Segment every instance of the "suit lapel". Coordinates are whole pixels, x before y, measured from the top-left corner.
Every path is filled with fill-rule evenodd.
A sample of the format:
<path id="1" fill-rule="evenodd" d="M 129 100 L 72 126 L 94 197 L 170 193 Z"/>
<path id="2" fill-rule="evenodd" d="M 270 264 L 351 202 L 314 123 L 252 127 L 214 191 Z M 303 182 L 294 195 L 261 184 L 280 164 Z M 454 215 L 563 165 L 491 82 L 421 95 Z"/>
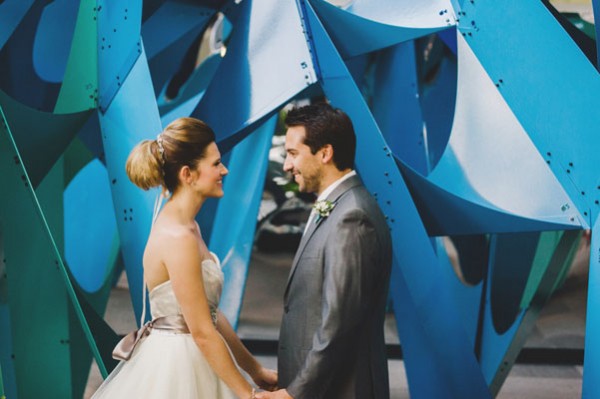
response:
<path id="1" fill-rule="evenodd" d="M 293 261 L 284 296 L 284 301 L 286 300 L 290 284 L 299 261 L 307 244 L 310 240 L 317 229 L 327 218 L 320 217 L 316 222 L 311 222 L 301 240 Z M 337 202 L 342 195 L 352 188 L 361 184 L 360 178 L 357 176 L 353 176 L 341 183 L 333 192 L 328 195 L 326 199 L 337 204 Z M 335 212 L 335 206 L 331 213 Z"/>

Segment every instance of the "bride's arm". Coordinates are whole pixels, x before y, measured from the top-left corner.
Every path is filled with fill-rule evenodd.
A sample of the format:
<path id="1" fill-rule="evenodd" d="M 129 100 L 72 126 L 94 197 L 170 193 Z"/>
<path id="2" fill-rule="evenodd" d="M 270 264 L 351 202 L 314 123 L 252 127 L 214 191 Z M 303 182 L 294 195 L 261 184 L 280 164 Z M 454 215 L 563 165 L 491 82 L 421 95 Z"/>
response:
<path id="1" fill-rule="evenodd" d="M 201 258 L 199 244 L 196 236 L 192 234 L 186 234 L 169 240 L 164 243 L 169 250 L 163 259 L 167 268 L 174 292 L 194 341 L 214 371 L 232 390 L 240 398 L 245 399 L 252 397 L 252 386 L 246 381 L 237 368 L 223 339 L 213 324 L 205 291 L 201 269 Z"/>
<path id="2" fill-rule="evenodd" d="M 218 310 L 217 325 L 217 329 L 221 334 L 227 343 L 240 367 L 248 373 L 260 388 L 268 390 L 273 390 L 277 388 L 277 373 L 272 370 L 264 368 L 248 350 L 243 344 L 224 315 Z"/>

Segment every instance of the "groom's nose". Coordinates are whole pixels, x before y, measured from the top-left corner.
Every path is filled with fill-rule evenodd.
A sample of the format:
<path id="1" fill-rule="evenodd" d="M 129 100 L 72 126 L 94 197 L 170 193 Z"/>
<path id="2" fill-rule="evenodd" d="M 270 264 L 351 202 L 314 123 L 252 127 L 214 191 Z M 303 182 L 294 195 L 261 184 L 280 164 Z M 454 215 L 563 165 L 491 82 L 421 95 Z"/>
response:
<path id="1" fill-rule="evenodd" d="M 288 172 L 292 170 L 292 164 L 289 160 L 289 156 L 286 156 L 283 166 L 283 170 L 286 172 Z"/>

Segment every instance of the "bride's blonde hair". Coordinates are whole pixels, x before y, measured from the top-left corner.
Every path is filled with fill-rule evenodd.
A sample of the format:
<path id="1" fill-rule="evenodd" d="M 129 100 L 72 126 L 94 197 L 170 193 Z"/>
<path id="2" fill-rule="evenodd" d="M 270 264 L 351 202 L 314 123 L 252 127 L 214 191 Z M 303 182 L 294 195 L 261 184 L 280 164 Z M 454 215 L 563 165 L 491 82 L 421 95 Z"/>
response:
<path id="1" fill-rule="evenodd" d="M 209 144 L 215 142 L 215 135 L 212 129 L 204 122 L 194 118 L 184 117 L 171 122 L 158 136 L 156 140 L 144 140 L 135 146 L 130 153 L 125 166 L 128 177 L 135 185 L 145 190 L 155 187 L 162 186 L 173 194 L 179 186 L 178 174 L 180 169 L 185 166 L 196 169 L 198 162 L 202 159 Z"/>

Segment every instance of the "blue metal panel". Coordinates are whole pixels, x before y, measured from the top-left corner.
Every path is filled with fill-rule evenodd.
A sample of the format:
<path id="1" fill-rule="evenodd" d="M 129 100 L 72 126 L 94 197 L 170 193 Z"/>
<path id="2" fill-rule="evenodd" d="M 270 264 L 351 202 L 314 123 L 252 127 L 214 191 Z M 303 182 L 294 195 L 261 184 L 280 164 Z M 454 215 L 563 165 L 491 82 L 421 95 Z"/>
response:
<path id="1" fill-rule="evenodd" d="M 225 196 L 220 200 L 213 227 L 209 247 L 220 257 L 225 277 L 222 298 L 219 306 L 231 324 L 236 328 L 241 308 L 250 257 L 253 245 L 259 207 L 262 195 L 268 161 L 268 154 L 271 147 L 271 142 L 278 116 L 274 116 L 258 129 L 233 148 L 228 166 L 230 173 L 225 179 Z"/>
<path id="2" fill-rule="evenodd" d="M 133 67 L 142 51 L 142 47 L 140 35 L 141 25 L 142 0 L 122 0 L 118 1 L 104 0 L 98 0 L 96 10 L 98 34 L 98 64 L 99 108 L 105 113 L 111 102 Z"/>
<path id="3" fill-rule="evenodd" d="M 97 160 L 93 160 L 80 171 L 67 187 L 64 192 L 64 216 L 65 258 L 72 274 L 80 286 L 89 293 L 97 292 L 104 284 L 112 268 L 111 259 L 113 248 L 113 238 L 117 236 L 116 225 L 110 192 L 110 181 L 105 167 Z"/>
<path id="4" fill-rule="evenodd" d="M 443 30 L 437 33 L 438 35 L 447 46 L 452 52 L 452 53 L 457 54 L 456 28 L 448 28 L 450 29 Z"/>
<path id="5" fill-rule="evenodd" d="M 438 273 L 439 264 L 414 204 L 393 159 L 392 155 L 360 94 L 328 36 L 310 5 L 306 4 L 306 19 L 313 38 L 314 50 L 321 68 L 323 90 L 334 106 L 344 109 L 352 119 L 357 133 L 357 151 L 356 166 L 366 186 L 376 197 L 383 212 L 387 215 L 394 244 L 394 257 L 404 277 L 409 294 L 417 310 L 416 317 L 424 333 L 424 338 L 432 350 L 424 356 L 432 356 L 431 362 L 438 362 L 442 370 L 438 380 L 429 379 L 429 383 L 443 386 L 449 397 L 465 397 L 482 398 L 491 397 L 458 313 L 455 301 L 444 278 Z M 454 366 L 460 364 L 460 369 Z"/>
<path id="6" fill-rule="evenodd" d="M 186 58 L 193 47 L 196 51 L 199 46 L 199 41 L 198 39 L 202 32 L 203 27 L 205 26 L 201 25 L 196 27 L 179 38 L 172 45 L 149 60 L 149 65 L 151 72 L 155 93 L 160 105 L 167 100 L 165 94 L 170 82 L 177 76 L 183 63 L 190 62 Z M 194 51 L 194 62 L 197 55 Z M 188 68 L 193 68 L 194 66 L 187 65 Z"/>
<path id="7" fill-rule="evenodd" d="M 164 96 L 164 89 L 159 95 L 159 107 L 162 117 L 162 121 L 165 126 L 176 118 L 190 115 L 196 107 L 206 90 L 212 78 L 218 69 L 222 58 L 219 54 L 215 54 L 204 61 L 193 73 L 185 84 L 181 87 L 178 97 L 168 102 L 160 101 Z"/>
<path id="8" fill-rule="evenodd" d="M 539 152 L 545 158 L 554 174 L 585 219 L 583 226 L 593 225 L 591 209 L 598 209 L 594 201 L 600 198 L 597 152 L 594 150 L 600 146 L 600 136 L 596 133 L 600 122 L 600 113 L 589 111 L 597 108 L 600 101 L 600 77 L 597 71 L 541 2 L 511 0 L 507 1 L 464 3 L 460 21 L 459 30 L 493 82 L 498 85 L 498 90 Z"/>
<path id="9" fill-rule="evenodd" d="M 459 279 L 448 256 L 446 249 L 443 243 L 443 238 L 435 238 L 436 251 L 439 262 L 440 273 L 445 275 L 444 279 L 448 284 L 452 294 L 457 304 L 457 308 L 470 343 L 471 348 L 476 348 L 476 343 L 477 330 L 479 319 L 479 314 L 482 297 L 483 282 L 469 286 Z M 464 253 L 460 251 L 460 247 L 456 246 L 459 264 L 472 260 L 467 258 Z M 488 266 L 484 263 L 483 268 Z"/>
<path id="10" fill-rule="evenodd" d="M 33 47 L 33 62 L 34 68 L 38 75 L 46 81 L 57 83 L 62 81 L 66 68 L 75 26 L 79 2 L 74 0 L 58 0 L 47 5 L 42 12 L 36 34 Z"/>
<path id="11" fill-rule="evenodd" d="M 296 5 L 293 1 L 267 0 L 259 1 L 243 1 L 236 7 L 241 7 L 227 49 L 226 55 L 193 116 L 205 121 L 215 130 L 221 151 L 226 152 L 253 129 L 253 124 L 269 116 L 298 93 L 317 80 Z"/>
<path id="12" fill-rule="evenodd" d="M 585 224 L 584 217 L 579 215 L 575 206 L 529 139 L 525 131 L 465 42 L 464 37 L 458 36 L 458 87 L 454 121 L 449 143 L 444 154 L 435 168 L 428 177 L 429 181 L 449 192 L 475 204 L 526 218 L 557 224 L 555 228 L 537 228 L 537 230 L 550 230 L 563 229 L 567 226 L 579 227 Z M 519 224 L 514 224 L 514 231 L 521 231 Z M 491 227 L 490 232 L 499 231 Z"/>
<path id="13" fill-rule="evenodd" d="M 51 112 L 55 105 L 60 86 L 59 84 L 44 81 L 38 76 L 33 66 L 33 45 L 40 16 L 45 6 L 45 2 L 35 2 L 22 19 L 0 52 L 0 63 L 2 67 L 2 73 L 0 73 L 0 89 L 16 100 L 30 107 L 43 111 Z"/>
<path id="14" fill-rule="evenodd" d="M 311 0 L 311 3 L 341 54 L 345 58 L 377 50 L 392 45 L 436 32 L 454 25 L 456 20 L 449 0 L 435 0 L 419 3 L 418 7 L 413 0 L 380 0 L 376 2 L 365 0 L 356 0 L 345 10 L 335 6 L 324 0 Z"/>
<path id="15" fill-rule="evenodd" d="M 194 4 L 172 1 L 168 1 L 163 4 L 150 18 L 144 21 L 141 33 L 143 38 L 148 59 L 151 59 L 174 44 L 178 39 L 199 26 L 204 26 L 214 14 L 216 10 Z"/>
<path id="16" fill-rule="evenodd" d="M 98 112 L 94 111 L 77 134 L 77 136 L 85 145 L 91 153 L 103 163 L 105 163 L 105 159 L 104 150 L 102 146 L 102 141 L 99 121 Z"/>
<path id="17" fill-rule="evenodd" d="M 12 34 L 34 2 L 34 0 L 6 0 L 0 4 L 0 49 L 2 49 L 4 45 Z"/>
<path id="18" fill-rule="evenodd" d="M 495 235 L 492 240 L 490 255 L 490 270 L 488 276 L 488 287 L 489 315 L 493 324 L 494 330 L 501 334 L 505 333 L 514 323 L 520 311 L 521 300 L 530 274 L 541 233 L 534 232 L 532 233 L 520 233 L 500 235 Z"/>
<path id="19" fill-rule="evenodd" d="M 474 195 L 469 198 L 464 198 L 443 188 L 417 173 L 400 161 L 399 165 L 418 209 L 421 218 L 427 229 L 428 235 L 433 236 L 462 234 L 503 233 L 518 231 L 530 231 L 580 229 L 580 224 L 559 224 L 547 222 L 508 213 L 481 199 L 475 200 Z M 450 175 L 453 183 L 460 187 L 460 182 L 467 186 L 468 182 L 463 175 Z"/>
<path id="20" fill-rule="evenodd" d="M 196 40 L 214 14 L 214 10 L 204 7 L 176 2 L 167 2 L 150 17 L 142 26 L 142 36 L 144 40 L 156 94 L 164 92 L 165 86 L 176 71 L 189 48 Z"/>
<path id="21" fill-rule="evenodd" d="M 92 111 L 58 115 L 33 109 L 21 104 L 0 91 L 0 106 L 2 106 L 7 117 L 11 118 L 11 128 L 18 147 L 21 153 L 33 185 L 37 186 L 42 179 L 65 150 L 80 128 L 88 118 Z"/>
<path id="22" fill-rule="evenodd" d="M 426 139 L 428 160 L 430 170 L 434 169 L 444 152 L 449 141 L 455 109 L 457 81 L 457 67 L 456 58 L 444 57 L 441 61 L 438 71 L 433 81 L 421 82 L 420 91 L 420 100 L 422 108 L 422 112 L 426 127 L 427 135 Z M 452 32 L 456 42 L 456 33 L 454 29 L 443 32 Z"/>
<path id="23" fill-rule="evenodd" d="M 600 218 L 597 218 L 592 230 L 590 250 L 590 258 L 588 282 L 588 291 L 585 340 L 584 369 L 582 398 L 593 398 L 600 397 L 600 343 L 598 339 L 600 335 Z"/>
<path id="24" fill-rule="evenodd" d="M 145 243 L 150 232 L 153 207 L 158 190 L 142 191 L 131 183 L 126 176 L 124 165 L 131 149 L 142 139 L 152 138 L 162 130 L 145 55 L 143 51 L 104 115 L 100 114 L 100 122 L 109 178 L 111 182 L 113 202 L 132 301 L 137 322 L 141 316 L 142 300 L 142 260 Z"/>
<path id="25" fill-rule="evenodd" d="M 408 41 L 382 51 L 377 65 L 372 110 L 378 125 L 387 143 L 394 154 L 423 175 L 427 175 L 429 170 L 427 162 L 425 139 L 423 135 L 423 121 L 419 100 L 414 41 Z"/>
<path id="26" fill-rule="evenodd" d="M 434 349 L 430 343 L 430 339 L 419 315 L 419 311 L 412 298 L 401 268 L 398 264 L 398 258 L 394 256 L 390 285 L 390 292 L 393 302 L 395 319 L 402 346 L 403 359 L 408 382 L 410 397 L 417 399 L 437 398 L 441 399 L 454 397 L 445 384 L 439 383 L 446 380 L 444 365 L 439 362 Z"/>
<path id="27" fill-rule="evenodd" d="M 595 23 L 596 40 L 597 56 L 597 62 L 598 68 L 597 68 L 600 72 L 600 25 L 599 23 Z M 600 19 L 600 0 L 592 0 L 593 12 L 595 21 L 599 21 Z"/>

